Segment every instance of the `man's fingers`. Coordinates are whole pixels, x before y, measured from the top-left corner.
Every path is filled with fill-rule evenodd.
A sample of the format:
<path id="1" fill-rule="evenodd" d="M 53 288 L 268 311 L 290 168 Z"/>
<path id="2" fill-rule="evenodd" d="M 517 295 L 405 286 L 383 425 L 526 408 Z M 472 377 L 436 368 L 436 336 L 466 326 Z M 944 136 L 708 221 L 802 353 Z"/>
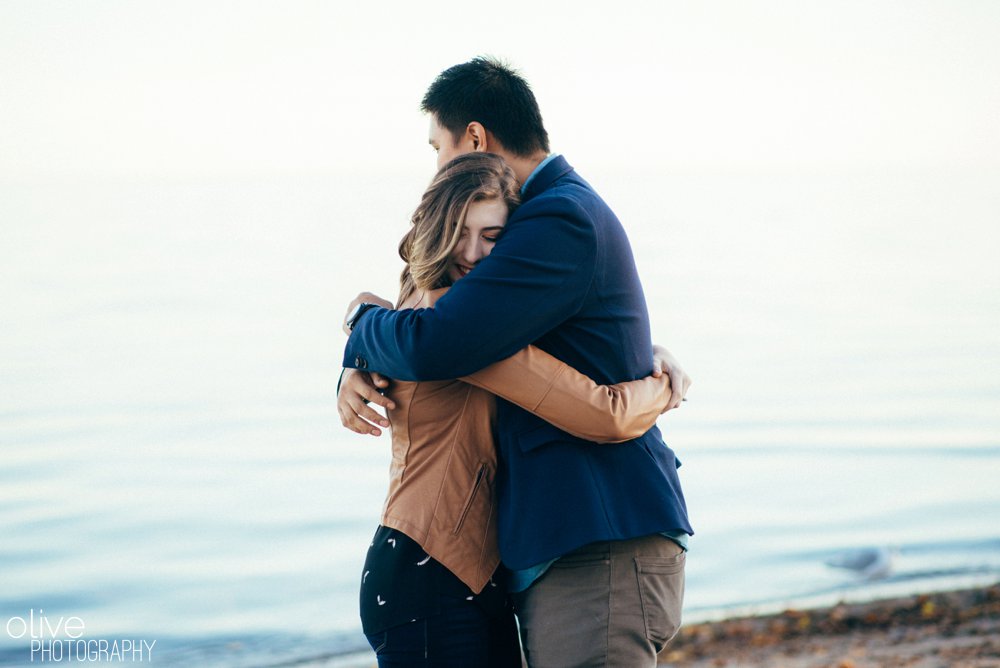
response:
<path id="1" fill-rule="evenodd" d="M 382 433 L 378 425 L 386 420 L 360 400 L 356 402 L 348 402 L 346 407 L 340 408 L 342 421 L 345 427 L 357 433 L 378 436 Z"/>
<path id="2" fill-rule="evenodd" d="M 388 379 L 380 374 L 364 372 L 356 370 L 351 370 L 343 378 L 340 395 L 342 401 L 357 395 L 360 399 L 388 409 L 394 409 L 396 404 L 386 396 L 380 393 L 374 384 L 378 383 L 380 378 L 388 387 Z"/>
<path id="3" fill-rule="evenodd" d="M 347 408 L 338 406 L 338 411 L 340 414 L 341 420 L 344 427 L 356 433 L 377 436 L 381 435 L 381 430 L 377 427 L 360 418 L 349 406 Z"/>
<path id="4" fill-rule="evenodd" d="M 383 375 L 377 372 L 371 372 L 370 374 L 372 381 L 377 388 L 384 389 L 388 387 L 390 383 L 390 379 Z"/>
<path id="5" fill-rule="evenodd" d="M 365 389 L 359 392 L 359 396 L 369 403 L 377 405 L 387 409 L 395 409 L 395 404 L 388 396 L 381 394 L 375 387 L 366 387 Z"/>
<path id="6" fill-rule="evenodd" d="M 356 433 L 378 436 L 382 433 L 381 429 L 390 426 L 386 417 L 375 410 L 376 406 L 394 409 L 396 404 L 378 391 L 370 374 L 359 370 L 350 369 L 344 373 L 337 401 L 337 409 L 344 427 Z"/>
<path id="7" fill-rule="evenodd" d="M 359 401 L 357 404 L 352 403 L 351 407 L 358 416 L 367 421 L 375 425 L 383 427 L 389 427 L 389 421 L 381 414 L 376 411 L 369 405 Z"/>

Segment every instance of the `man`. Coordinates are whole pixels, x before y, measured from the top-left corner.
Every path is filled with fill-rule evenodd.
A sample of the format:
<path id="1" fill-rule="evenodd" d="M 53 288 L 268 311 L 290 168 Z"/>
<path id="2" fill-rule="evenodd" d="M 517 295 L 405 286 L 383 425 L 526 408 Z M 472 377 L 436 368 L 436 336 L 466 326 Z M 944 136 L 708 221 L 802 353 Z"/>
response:
<path id="1" fill-rule="evenodd" d="M 503 156 L 522 184 L 522 205 L 512 216 L 491 254 L 452 287 L 433 309 L 393 311 L 364 293 L 349 309 L 344 366 L 407 380 L 440 380 L 468 375 L 533 343 L 604 384 L 642 378 L 650 373 L 653 358 L 646 306 L 626 234 L 610 209 L 561 156 L 549 154 L 548 137 L 533 93 L 521 76 L 494 60 L 477 58 L 444 71 L 429 88 L 421 106 L 430 116 L 430 144 L 438 152 L 438 166 L 465 152 L 486 150 Z M 502 400 L 498 409 L 499 469 L 497 473 L 500 549 L 505 565 L 513 571 L 511 583 L 528 663 L 536 668 L 551 666 L 654 666 L 659 652 L 679 627 L 686 539 L 692 533 L 676 470 L 679 464 L 655 427 L 637 440 L 600 447 L 572 436 Z M 364 401 L 387 405 L 366 374 L 346 372 L 338 404 L 345 426 L 364 433 L 379 433 L 367 421 L 387 425 Z M 690 380 L 674 364 L 670 408 L 679 404 Z"/>

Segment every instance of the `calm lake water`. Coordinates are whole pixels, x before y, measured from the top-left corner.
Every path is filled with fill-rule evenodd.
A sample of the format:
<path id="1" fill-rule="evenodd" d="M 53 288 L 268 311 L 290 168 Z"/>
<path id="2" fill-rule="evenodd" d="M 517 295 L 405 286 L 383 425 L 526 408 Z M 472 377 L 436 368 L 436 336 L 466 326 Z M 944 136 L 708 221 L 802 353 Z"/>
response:
<path id="1" fill-rule="evenodd" d="M 348 300 L 363 288 L 393 297 L 399 267 L 394 248 L 428 175 L 384 173 L 268 178 L 238 181 L 61 181 L 0 183 L 0 625 L 0 665 L 30 664 L 29 643 L 14 618 L 81 619 L 87 639 L 156 641 L 152 658 L 162 666 L 348 665 L 365 646 L 357 616 L 356 597 L 361 564 L 381 507 L 389 460 L 388 441 L 355 436 L 340 428 L 333 397 L 344 338 L 338 327 Z M 658 341 L 673 349 L 695 380 L 688 402 L 659 423 L 683 463 L 681 473 L 694 526 L 685 608 L 688 621 L 741 612 L 996 582 L 1000 577 L 1000 195 L 998 174 L 940 172 L 632 174 L 579 167 L 623 218 L 635 248 Z M 832 565 L 871 553 L 888 564 L 874 578 Z"/>

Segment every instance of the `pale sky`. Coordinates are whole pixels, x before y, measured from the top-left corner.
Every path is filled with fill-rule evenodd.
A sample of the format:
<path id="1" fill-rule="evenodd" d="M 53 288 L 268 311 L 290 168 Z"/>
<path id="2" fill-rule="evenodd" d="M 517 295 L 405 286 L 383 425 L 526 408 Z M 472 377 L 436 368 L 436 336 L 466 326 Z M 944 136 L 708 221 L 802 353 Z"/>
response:
<path id="1" fill-rule="evenodd" d="M 595 5 L 578 2 L 511 2 L 495 5 L 451 2 L 386 4 L 319 1 L 202 0 L 169 2 L 1 0 L 0 5 L 0 178 L 44 175 L 190 175 L 342 170 L 385 165 L 388 156 L 398 168 L 430 171 L 425 119 L 417 109 L 422 92 L 440 70 L 478 54 L 496 54 L 520 68 L 536 90 L 555 150 L 613 164 L 654 162 L 685 168 L 928 166 L 994 168 L 1000 165 L 1000 3 L 989 0 L 790 2 L 630 2 Z"/>

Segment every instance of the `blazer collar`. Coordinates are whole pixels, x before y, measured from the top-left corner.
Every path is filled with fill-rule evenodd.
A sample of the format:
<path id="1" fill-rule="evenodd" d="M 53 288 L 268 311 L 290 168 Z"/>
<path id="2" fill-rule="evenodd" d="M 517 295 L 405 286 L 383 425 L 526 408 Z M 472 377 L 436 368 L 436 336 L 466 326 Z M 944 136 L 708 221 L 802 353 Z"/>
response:
<path id="1" fill-rule="evenodd" d="M 529 182 L 528 187 L 522 195 L 522 202 L 528 200 L 546 190 L 558 179 L 573 171 L 573 169 L 562 155 L 559 155 L 554 158 L 538 173 Z"/>

